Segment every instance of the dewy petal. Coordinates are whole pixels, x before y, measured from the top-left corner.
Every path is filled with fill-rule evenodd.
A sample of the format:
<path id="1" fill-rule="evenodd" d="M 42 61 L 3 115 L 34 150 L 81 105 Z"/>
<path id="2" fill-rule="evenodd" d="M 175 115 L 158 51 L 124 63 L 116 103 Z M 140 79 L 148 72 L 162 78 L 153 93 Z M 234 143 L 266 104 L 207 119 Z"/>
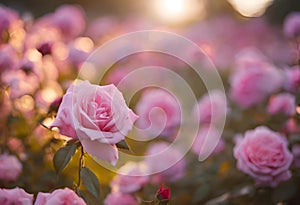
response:
<path id="1" fill-rule="evenodd" d="M 114 167 L 118 159 L 118 150 L 116 146 L 114 145 L 102 143 L 96 140 L 93 141 L 89 139 L 83 139 L 85 140 L 81 140 L 81 143 L 86 152 L 94 157 L 107 161 L 109 161 Z"/>

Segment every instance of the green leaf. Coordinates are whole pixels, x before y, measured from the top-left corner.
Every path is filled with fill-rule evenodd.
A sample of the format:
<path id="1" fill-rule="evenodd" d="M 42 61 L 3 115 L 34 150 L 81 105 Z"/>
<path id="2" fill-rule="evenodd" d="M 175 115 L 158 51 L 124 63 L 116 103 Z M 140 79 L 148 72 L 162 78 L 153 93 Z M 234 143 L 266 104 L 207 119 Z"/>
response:
<path id="1" fill-rule="evenodd" d="M 100 186 L 98 180 L 96 176 L 92 171 L 85 167 L 82 167 L 80 172 L 80 176 L 84 185 L 89 193 L 94 197 L 97 199 L 101 198 L 100 197 Z"/>
<path id="2" fill-rule="evenodd" d="M 128 145 L 125 140 L 123 140 L 121 141 L 116 144 L 117 148 L 128 150 L 130 150 Z"/>
<path id="3" fill-rule="evenodd" d="M 74 155 L 78 145 L 77 143 L 72 143 L 74 144 L 69 144 L 66 146 L 59 149 L 55 154 L 53 160 L 54 167 L 57 173 L 60 173 L 67 165 L 71 159 L 73 155 Z"/>

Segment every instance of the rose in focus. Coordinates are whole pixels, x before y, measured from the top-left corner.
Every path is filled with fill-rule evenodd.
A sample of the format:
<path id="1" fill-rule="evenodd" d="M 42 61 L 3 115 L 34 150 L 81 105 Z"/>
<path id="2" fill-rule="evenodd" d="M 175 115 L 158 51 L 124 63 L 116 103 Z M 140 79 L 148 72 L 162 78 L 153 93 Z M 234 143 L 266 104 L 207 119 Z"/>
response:
<path id="1" fill-rule="evenodd" d="M 91 155 L 97 158 L 111 162 L 114 166 L 118 158 L 118 151 L 115 144 L 123 140 L 131 129 L 137 117 L 127 106 L 121 92 L 113 85 L 100 86 L 91 84 L 87 81 L 83 81 L 71 86 L 64 97 L 58 111 L 57 116 L 51 127 L 56 127 L 60 128 L 62 134 L 66 135 L 73 138 L 79 138 L 84 149 Z"/>

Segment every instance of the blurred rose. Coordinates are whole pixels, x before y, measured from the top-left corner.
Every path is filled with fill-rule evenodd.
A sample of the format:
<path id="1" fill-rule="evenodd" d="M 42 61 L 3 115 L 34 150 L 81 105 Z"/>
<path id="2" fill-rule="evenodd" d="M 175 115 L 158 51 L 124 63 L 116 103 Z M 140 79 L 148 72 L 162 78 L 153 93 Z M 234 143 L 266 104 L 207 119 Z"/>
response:
<path id="1" fill-rule="evenodd" d="M 282 84 L 282 78 L 280 72 L 273 66 L 264 59 L 264 56 L 257 51 L 249 50 L 244 50 L 237 56 L 236 69 L 230 79 L 230 86 L 231 84 L 230 93 L 231 97 L 237 104 L 243 108 L 247 108 L 251 106 L 255 105 L 264 101 L 266 97 L 274 92 L 280 88 Z"/>
<path id="2" fill-rule="evenodd" d="M 107 196 L 104 201 L 104 205 L 138 205 L 138 204 L 137 200 L 133 198 L 134 197 L 128 194 L 124 194 L 117 192 L 113 192 L 108 195 Z"/>
<path id="3" fill-rule="evenodd" d="M 3 154 L 1 155 L 0 156 L 0 180 L 7 181 L 16 181 L 22 171 L 22 165 L 19 161 L 14 155 Z"/>
<path id="4" fill-rule="evenodd" d="M 11 99 L 15 99 L 27 94 L 33 94 L 38 88 L 40 80 L 35 74 L 32 74 L 28 75 L 21 70 L 17 70 L 17 71 L 10 70 L 3 73 L 1 77 L 2 82 L 9 87 L 9 95 Z"/>
<path id="5" fill-rule="evenodd" d="M 300 68 L 299 66 L 295 66 L 289 69 L 285 69 L 284 71 L 285 73 L 284 88 L 289 91 L 296 91 L 300 89 Z"/>
<path id="6" fill-rule="evenodd" d="M 285 35 L 290 38 L 295 38 L 300 35 L 300 12 L 293 12 L 289 14 L 288 14 L 286 18 L 285 19 L 283 26 L 283 30 Z"/>
<path id="7" fill-rule="evenodd" d="M 289 169 L 293 159 L 291 152 L 287 149 L 287 142 L 286 138 L 278 133 L 273 131 L 266 127 L 260 126 L 253 130 L 250 130 L 245 133 L 244 138 L 237 139 L 237 143 L 234 149 L 234 156 L 237 160 L 237 167 L 242 171 L 248 174 L 253 177 L 258 185 L 264 185 L 273 187 L 277 186 L 280 182 L 288 180 L 291 176 Z"/>
<path id="8" fill-rule="evenodd" d="M 166 91 L 161 89 L 151 89 L 144 92 L 141 97 L 136 106 L 136 111 L 140 118 L 137 120 L 137 124 L 140 129 L 144 129 L 147 134 L 151 135 L 155 135 L 170 136 L 174 131 L 180 124 L 181 120 L 181 113 L 180 106 L 175 97 Z"/>
<path id="9" fill-rule="evenodd" d="M 3 205 L 32 205 L 33 201 L 33 194 L 29 194 L 24 191 L 23 189 L 17 187 L 13 189 L 0 189 L 0 204 Z"/>
<path id="10" fill-rule="evenodd" d="M 78 137 L 85 150 L 90 154 L 100 159 L 106 160 L 110 162 L 114 165 L 118 158 L 118 151 L 115 144 L 123 140 L 131 129 L 137 117 L 127 106 L 121 92 L 113 85 L 100 86 L 91 84 L 87 81 L 84 81 L 70 87 L 63 99 L 58 111 L 57 116 L 51 127 L 57 127 L 63 130 L 62 134 L 75 138 Z"/>
<path id="11" fill-rule="evenodd" d="M 10 9 L 9 8 L 2 5 L 0 5 L 0 38 L 1 38 L 0 42 L 1 42 L 3 35 L 4 37 L 3 32 L 9 30 L 10 26 L 17 20 L 18 20 L 18 14 L 14 11 Z"/>
<path id="12" fill-rule="evenodd" d="M 141 163 L 132 162 L 128 162 L 117 171 L 121 174 L 119 174 L 115 176 L 110 185 L 113 191 L 117 191 L 123 193 L 131 193 L 139 190 L 143 187 L 142 186 L 149 182 L 149 177 L 147 174 L 147 169 L 146 165 L 140 162 Z"/>
<path id="13" fill-rule="evenodd" d="M 18 62 L 19 59 L 18 58 L 17 53 L 13 47 L 7 44 L 8 45 L 4 45 L 0 46 L 0 73 L 1 73 L 6 70 L 12 70 L 16 69 Z"/>
<path id="14" fill-rule="evenodd" d="M 148 149 L 145 157 L 145 161 L 149 169 L 150 173 L 154 173 L 153 174 L 151 179 L 154 184 L 158 184 L 168 182 L 173 182 L 183 177 L 185 173 L 186 163 L 181 152 L 177 149 L 169 144 L 165 142 L 158 142 L 150 145 Z M 154 156 L 148 156 L 152 154 Z"/>
<path id="15" fill-rule="evenodd" d="M 58 189 L 54 191 L 51 193 L 45 193 L 39 192 L 38 194 L 35 202 L 34 205 L 84 205 L 86 204 L 83 199 L 78 196 L 74 191 L 69 189 L 70 188 L 66 188 L 62 189 Z"/>
<path id="16" fill-rule="evenodd" d="M 267 109 L 269 114 L 273 115 L 277 113 L 281 112 L 287 115 L 287 116 L 291 116 L 295 114 L 296 112 L 296 103 L 295 105 L 296 100 L 295 96 L 291 94 L 287 93 L 280 93 L 282 94 L 275 95 L 270 98 Z"/>
<path id="17" fill-rule="evenodd" d="M 215 140 L 219 140 L 218 144 L 216 146 L 213 151 L 213 154 L 217 154 L 223 151 L 225 147 L 224 139 L 220 138 L 221 134 L 217 129 L 211 126 L 203 126 L 205 127 L 201 127 L 195 140 L 192 146 L 192 150 L 195 154 L 199 155 L 201 152 L 202 151 L 206 150 L 204 147 L 204 143 L 206 142 L 208 146 L 207 148 L 211 147 L 211 144 L 216 142 L 215 141 Z"/>
<path id="18" fill-rule="evenodd" d="M 10 137 L 7 141 L 7 145 L 9 148 L 9 149 L 15 153 L 17 153 L 21 160 L 25 160 L 26 158 L 26 154 L 24 152 L 24 146 L 21 140 L 17 138 L 13 137 Z"/>
<path id="19" fill-rule="evenodd" d="M 84 12 L 81 7 L 73 5 L 63 5 L 58 8 L 52 16 L 50 16 L 50 24 L 55 27 L 57 27 L 60 31 L 63 37 L 67 39 L 71 39 L 78 36 L 79 35 L 84 31 L 85 27 L 85 16 Z"/>
<path id="20" fill-rule="evenodd" d="M 202 123 L 216 123 L 220 121 L 221 120 L 225 120 L 226 116 L 227 103 L 225 94 L 218 90 L 214 90 L 202 96 L 198 103 L 194 109 L 195 116 L 197 113 L 196 109 L 198 108 L 199 116 L 194 117 L 199 118 L 199 122 Z"/>

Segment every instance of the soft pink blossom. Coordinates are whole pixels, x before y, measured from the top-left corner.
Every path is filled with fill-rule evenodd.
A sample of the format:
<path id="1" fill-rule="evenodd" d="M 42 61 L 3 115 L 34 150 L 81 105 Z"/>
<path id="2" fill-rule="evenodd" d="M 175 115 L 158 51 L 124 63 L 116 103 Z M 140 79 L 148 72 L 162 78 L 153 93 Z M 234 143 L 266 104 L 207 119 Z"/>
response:
<path id="1" fill-rule="evenodd" d="M 73 38 L 79 35 L 84 31 L 85 27 L 85 15 L 83 10 L 81 7 L 73 5 L 63 5 L 56 9 L 56 10 L 53 15 L 51 15 L 49 20 L 51 25 L 59 29 L 64 38 L 69 39 Z"/>
<path id="2" fill-rule="evenodd" d="M 284 70 L 285 74 L 284 87 L 287 91 L 296 91 L 300 89 L 300 67 L 298 66 L 294 66 L 294 67 L 287 69 Z"/>
<path id="3" fill-rule="evenodd" d="M 84 205 L 86 204 L 83 199 L 78 196 L 74 191 L 69 189 L 70 188 L 66 188 L 62 189 L 58 189 L 54 191 L 51 193 L 45 193 L 39 192 L 38 194 L 35 202 L 34 205 Z"/>
<path id="4" fill-rule="evenodd" d="M 139 190 L 149 181 L 149 177 L 147 174 L 147 168 L 145 164 L 144 163 L 128 162 L 118 170 L 119 174 L 114 177 L 110 184 L 111 187 L 113 191 L 117 191 L 123 193 L 131 193 Z"/>
<path id="5" fill-rule="evenodd" d="M 185 173 L 186 163 L 183 157 L 183 153 L 178 149 L 165 142 L 160 142 L 151 144 L 148 148 L 145 158 L 146 163 L 149 168 L 149 174 L 153 174 L 151 180 L 154 184 L 158 184 L 168 182 L 173 182 L 183 177 Z"/>
<path id="6" fill-rule="evenodd" d="M 226 117 L 227 103 L 226 99 L 225 94 L 218 90 L 214 90 L 202 96 L 198 103 L 194 109 L 194 111 L 195 115 L 199 114 L 199 116 L 194 117 L 199 118 L 199 122 L 202 123 L 216 123 L 220 121 L 221 120 L 225 120 Z M 197 110 L 196 110 L 198 107 L 198 113 Z"/>
<path id="7" fill-rule="evenodd" d="M 0 180 L 7 181 L 16 181 L 22 171 L 22 165 L 18 159 L 13 155 L 3 154 L 1 155 L 0 156 Z"/>
<path id="8" fill-rule="evenodd" d="M 284 113 L 289 116 L 291 116 L 295 114 L 296 112 L 296 100 L 294 95 L 287 93 L 282 93 L 271 97 L 269 101 L 267 109 L 269 114 L 273 115 L 280 112 Z"/>
<path id="9" fill-rule="evenodd" d="M 181 112 L 179 104 L 175 97 L 166 91 L 161 89 L 151 89 L 144 92 L 141 97 L 136 106 L 136 111 L 139 116 L 137 123 L 138 128 L 144 129 L 145 133 L 149 135 L 153 135 L 157 136 L 159 135 L 166 136 L 170 136 L 174 131 L 180 124 L 181 120 Z"/>
<path id="10" fill-rule="evenodd" d="M 260 103 L 265 100 L 267 96 L 271 94 L 277 90 L 282 86 L 282 77 L 279 70 L 271 64 L 257 51 L 251 49 L 242 51 L 237 57 L 236 68 L 234 72 L 231 76 L 230 81 L 231 88 L 230 89 L 230 96 L 237 104 L 243 108 L 247 108 L 254 105 Z"/>
<path id="11" fill-rule="evenodd" d="M 6 70 L 12 70 L 16 69 L 18 62 L 18 58 L 16 50 L 11 46 L 9 45 L 3 45 L 1 46 L 0 47 L 0 73 Z"/>
<path id="12" fill-rule="evenodd" d="M 115 165 L 118 158 L 118 151 L 115 144 L 123 140 L 131 129 L 137 117 L 127 106 L 121 92 L 113 85 L 100 86 L 91 84 L 87 81 L 83 81 L 71 86 L 64 97 L 58 111 L 57 116 L 51 127 L 57 127 L 61 129 L 63 134 L 74 138 L 78 137 L 85 150 L 94 157 L 108 161 Z"/>
<path id="13" fill-rule="evenodd" d="M 29 194 L 27 193 L 21 188 L 15 187 L 17 188 L 11 189 L 0 189 L 0 204 L 3 205 L 32 205 L 33 201 L 33 194 Z"/>
<path id="14" fill-rule="evenodd" d="M 245 133 L 244 137 L 237 140 L 237 144 L 234 148 L 234 156 L 237 160 L 237 168 L 253 177 L 258 185 L 264 185 L 273 187 L 277 186 L 280 182 L 285 181 L 291 178 L 291 174 L 289 168 L 292 162 L 293 158 L 291 153 L 287 147 L 287 142 L 286 138 L 279 133 L 275 132 L 264 126 L 261 126 L 254 129 L 255 130 L 250 130 Z"/>
<path id="15" fill-rule="evenodd" d="M 120 193 L 121 192 L 113 192 L 108 195 L 107 196 L 104 201 L 104 205 L 138 205 L 138 203 L 137 201 L 132 195 Z"/>
<path id="16" fill-rule="evenodd" d="M 198 155 L 202 152 L 200 151 L 209 151 L 209 147 L 210 145 L 211 147 L 215 140 L 218 140 L 218 142 L 216 146 L 212 151 L 213 154 L 217 154 L 223 151 L 225 147 L 224 139 L 220 138 L 221 134 L 217 129 L 211 126 L 203 126 L 205 127 L 201 127 L 195 140 L 193 143 L 192 147 L 192 151 L 196 154 Z M 204 143 L 206 143 L 206 148 L 204 147 Z"/>
<path id="17" fill-rule="evenodd" d="M 284 35 L 290 38 L 295 38 L 300 35 L 300 12 L 293 12 L 289 14 L 288 14 L 284 21 L 283 27 Z"/>

